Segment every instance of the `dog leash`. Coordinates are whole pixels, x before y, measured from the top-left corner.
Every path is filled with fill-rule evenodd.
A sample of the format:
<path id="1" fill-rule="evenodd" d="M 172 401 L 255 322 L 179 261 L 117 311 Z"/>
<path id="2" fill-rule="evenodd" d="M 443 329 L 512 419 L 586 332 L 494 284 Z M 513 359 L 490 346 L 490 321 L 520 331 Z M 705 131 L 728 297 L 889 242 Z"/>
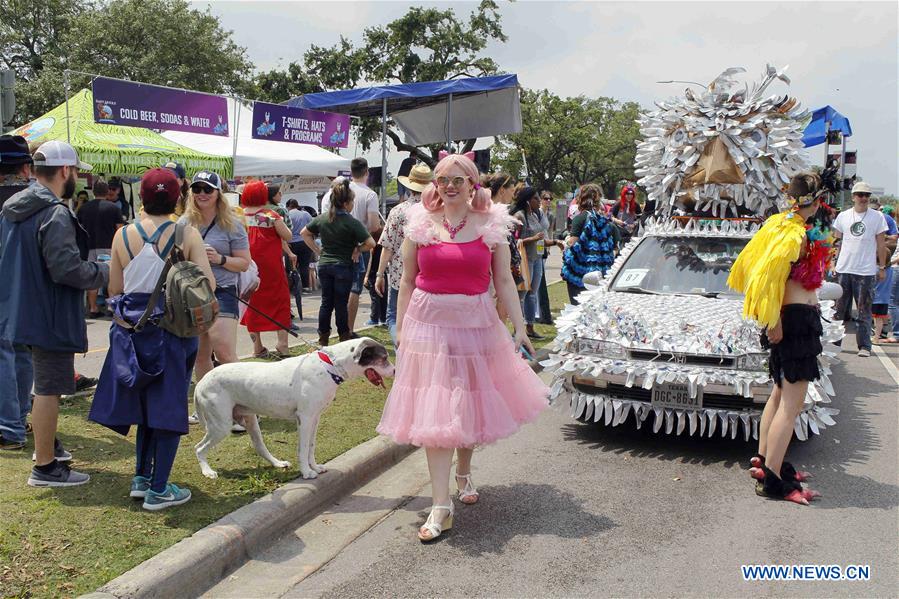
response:
<path id="1" fill-rule="evenodd" d="M 289 327 L 288 327 L 266 314 L 226 288 L 218 288 L 217 291 L 221 291 L 230 296 L 236 299 L 243 304 L 249 309 L 260 315 L 272 323 L 276 325 L 294 337 L 305 341 L 294 331 Z"/>

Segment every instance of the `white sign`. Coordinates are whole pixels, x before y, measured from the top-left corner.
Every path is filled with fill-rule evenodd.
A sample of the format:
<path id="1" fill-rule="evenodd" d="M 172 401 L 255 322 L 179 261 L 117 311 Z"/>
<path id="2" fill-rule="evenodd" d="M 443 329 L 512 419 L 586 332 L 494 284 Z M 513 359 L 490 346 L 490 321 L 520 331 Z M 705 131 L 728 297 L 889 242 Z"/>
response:
<path id="1" fill-rule="evenodd" d="M 615 284 L 615 288 L 623 288 L 640 285 L 640 283 L 649 271 L 649 269 L 626 269 L 617 280 Z"/>
<path id="2" fill-rule="evenodd" d="M 286 181 L 280 188 L 283 195 L 302 192 L 326 192 L 330 186 L 330 178 L 323 176 L 295 176 Z"/>

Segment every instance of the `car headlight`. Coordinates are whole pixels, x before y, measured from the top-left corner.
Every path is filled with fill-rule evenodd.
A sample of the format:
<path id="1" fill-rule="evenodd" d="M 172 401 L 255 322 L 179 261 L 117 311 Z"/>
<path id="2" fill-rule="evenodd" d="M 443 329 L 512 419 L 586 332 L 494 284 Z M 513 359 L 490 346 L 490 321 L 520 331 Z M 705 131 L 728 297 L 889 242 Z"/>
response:
<path id="1" fill-rule="evenodd" d="M 763 370 L 767 369 L 768 353 L 753 353 L 737 357 L 736 363 L 737 369 L 750 370 Z"/>
<path id="2" fill-rule="evenodd" d="M 577 352 L 580 354 L 591 355 L 595 355 L 612 358 L 625 358 L 626 354 L 625 349 L 619 344 L 615 342 L 583 338 L 577 339 Z"/>

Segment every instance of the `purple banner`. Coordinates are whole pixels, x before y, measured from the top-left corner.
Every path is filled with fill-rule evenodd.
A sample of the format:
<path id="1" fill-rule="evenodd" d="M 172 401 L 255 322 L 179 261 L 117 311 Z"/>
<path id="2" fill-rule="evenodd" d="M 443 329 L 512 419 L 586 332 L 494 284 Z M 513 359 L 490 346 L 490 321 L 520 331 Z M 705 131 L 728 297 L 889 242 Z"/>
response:
<path id="1" fill-rule="evenodd" d="M 350 123 L 349 115 L 296 108 L 280 105 L 255 102 L 253 110 L 253 138 L 258 139 L 310 144 L 327 147 L 347 148 L 348 143 L 348 134 Z"/>
<path id="2" fill-rule="evenodd" d="M 229 132 L 227 101 L 225 97 L 99 77 L 92 82 L 94 105 L 94 119 L 97 123 L 165 130 L 174 130 L 222 136 L 227 136 Z"/>

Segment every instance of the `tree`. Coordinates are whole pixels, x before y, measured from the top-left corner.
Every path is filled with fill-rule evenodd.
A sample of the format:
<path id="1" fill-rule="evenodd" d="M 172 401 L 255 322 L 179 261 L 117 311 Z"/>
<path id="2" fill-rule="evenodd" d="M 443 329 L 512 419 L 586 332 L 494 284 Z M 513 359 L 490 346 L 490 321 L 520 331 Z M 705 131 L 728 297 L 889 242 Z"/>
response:
<path id="1" fill-rule="evenodd" d="M 498 72 L 498 67 L 492 59 L 481 54 L 490 39 L 505 42 L 507 38 L 502 30 L 497 4 L 492 0 L 482 0 L 466 22 L 458 18 L 453 10 L 413 7 L 402 17 L 383 26 L 364 29 L 362 44 L 357 47 L 343 36 L 333 47 L 326 48 L 313 45 L 304 55 L 303 64 L 291 63 L 286 76 L 277 75 L 274 71 L 257 78 L 257 87 L 266 84 L 277 91 L 289 90 L 293 84 L 298 88 L 349 89 L 362 84 L 381 84 L 404 83 L 490 75 Z M 436 163 L 440 145 L 425 149 L 405 144 L 391 125 L 387 133 L 399 151 L 409 151 L 432 166 Z M 356 131 L 365 150 L 381 135 L 379 119 L 362 119 Z M 470 150 L 476 140 L 465 140 L 464 151 Z M 273 101 L 285 101 L 289 97 L 273 96 Z"/>
<path id="2" fill-rule="evenodd" d="M 252 89 L 247 83 L 253 67 L 246 57 L 246 48 L 239 47 L 208 8 L 203 11 L 192 9 L 185 0 L 115 0 L 99 3 L 50 1 L 51 2 L 27 2 L 30 8 L 23 18 L 32 24 L 20 33 L 18 51 L 8 52 L 12 56 L 21 56 L 12 66 L 17 74 L 18 117 L 20 121 L 30 120 L 63 101 L 64 97 L 62 72 L 67 69 L 143 82 L 215 93 L 232 93 L 243 94 Z M 52 13 L 56 4 L 65 8 L 48 29 L 40 25 L 46 5 Z M 91 77 L 73 72 L 70 83 L 73 91 L 89 84 Z M 30 58 L 29 40 L 36 40 L 37 57 Z M 5 19 L 2 32 L 8 31 Z"/>
<path id="3" fill-rule="evenodd" d="M 621 103 L 614 99 L 602 97 L 593 99 L 582 96 L 562 98 L 546 90 L 536 91 L 524 90 L 521 100 L 523 129 L 521 133 L 501 137 L 498 141 L 495 161 L 502 169 L 514 174 L 521 173 L 526 165 L 532 184 L 542 190 L 566 191 L 577 185 L 589 182 L 598 182 L 609 196 L 614 195 L 618 181 L 622 179 L 633 179 L 633 166 L 639 129 L 637 121 L 639 106 L 632 102 Z"/>

